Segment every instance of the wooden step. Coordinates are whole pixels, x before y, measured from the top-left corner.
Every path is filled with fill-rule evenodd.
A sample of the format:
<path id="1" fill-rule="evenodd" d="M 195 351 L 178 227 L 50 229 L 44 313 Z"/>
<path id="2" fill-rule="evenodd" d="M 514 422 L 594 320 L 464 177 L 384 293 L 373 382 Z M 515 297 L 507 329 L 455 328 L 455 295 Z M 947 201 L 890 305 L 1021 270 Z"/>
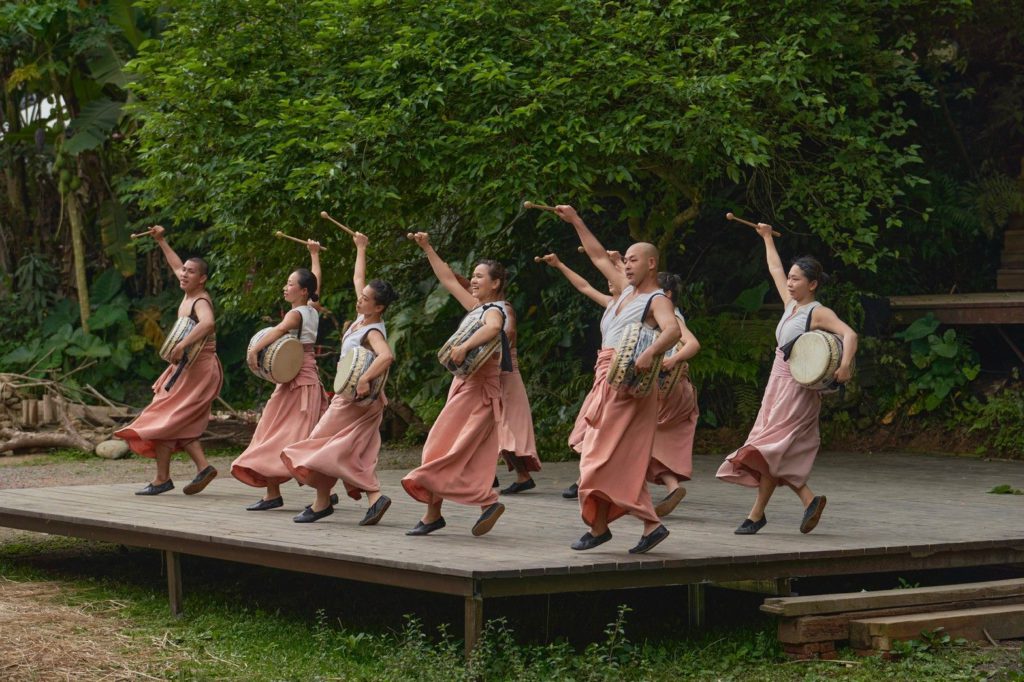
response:
<path id="1" fill-rule="evenodd" d="M 784 616 L 817 615 L 930 604 L 937 604 L 982 599 L 997 599 L 1024 595 L 1024 578 L 919 588 L 790 597 L 767 598 L 760 608 L 763 612 Z"/>
<path id="2" fill-rule="evenodd" d="M 997 272 L 997 278 L 996 289 L 1002 291 L 1009 291 L 1024 290 L 1024 269 L 999 269 Z"/>
<path id="3" fill-rule="evenodd" d="M 922 631 L 933 631 L 940 628 L 951 637 L 979 641 L 987 641 L 989 635 L 994 639 L 1010 639 L 1024 636 L 1024 605 L 1004 605 L 958 610 L 852 620 L 850 624 L 850 645 L 856 649 L 891 650 L 894 642 L 921 638 Z"/>

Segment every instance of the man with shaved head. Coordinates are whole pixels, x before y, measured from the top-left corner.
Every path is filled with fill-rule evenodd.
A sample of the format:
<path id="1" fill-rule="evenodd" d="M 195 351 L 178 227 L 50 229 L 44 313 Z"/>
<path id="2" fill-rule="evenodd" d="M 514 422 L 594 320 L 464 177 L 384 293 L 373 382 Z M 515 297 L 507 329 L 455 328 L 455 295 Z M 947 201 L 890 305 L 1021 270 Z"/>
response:
<path id="1" fill-rule="evenodd" d="M 581 516 L 591 530 L 570 546 L 577 550 L 589 550 L 608 541 L 613 537 L 607 524 L 628 513 L 643 521 L 644 529 L 639 542 L 628 552 L 644 554 L 670 534 L 656 514 L 645 480 L 652 452 L 658 415 L 658 396 L 656 390 L 643 397 L 617 391 L 605 380 L 615 349 L 627 325 L 640 322 L 662 330 L 655 342 L 636 358 L 635 365 L 638 371 L 650 371 L 655 358 L 673 346 L 681 338 L 672 304 L 657 284 L 659 250 L 651 244 L 643 242 L 633 244 L 626 251 L 622 270 L 611 263 L 603 246 L 571 206 L 559 204 L 554 212 L 574 227 L 588 256 L 607 279 L 621 290 L 602 321 L 602 347 L 598 357 L 595 384 L 600 384 L 600 391 L 584 415 L 588 426 L 581 451 L 579 494 Z"/>

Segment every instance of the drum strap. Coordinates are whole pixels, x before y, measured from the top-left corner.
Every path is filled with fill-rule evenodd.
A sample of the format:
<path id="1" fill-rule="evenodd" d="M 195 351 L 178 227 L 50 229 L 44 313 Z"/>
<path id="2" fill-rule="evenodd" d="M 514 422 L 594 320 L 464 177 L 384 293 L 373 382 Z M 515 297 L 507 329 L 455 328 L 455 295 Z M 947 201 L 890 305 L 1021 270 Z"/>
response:
<path id="1" fill-rule="evenodd" d="M 506 314 L 502 306 L 492 303 L 483 305 L 482 311 L 485 315 L 487 309 L 492 308 L 496 309 L 502 316 L 502 325 L 500 333 L 501 345 L 501 352 L 500 369 L 504 372 L 511 372 L 513 368 L 511 356 L 511 352 L 509 340 L 504 330 L 504 323 L 506 318 Z M 482 313 L 481 322 L 484 319 Z"/>
<path id="2" fill-rule="evenodd" d="M 780 347 L 783 353 L 783 359 L 788 362 L 793 348 L 796 342 L 802 335 L 802 333 L 783 346 Z M 814 307 L 811 307 L 808 311 L 804 333 L 810 332 L 811 328 L 813 311 Z"/>
<path id="3" fill-rule="evenodd" d="M 198 317 L 194 314 L 195 307 L 199 300 L 204 300 L 208 302 L 212 309 L 213 305 L 212 302 L 209 298 L 203 297 L 198 297 L 194 302 L 189 314 L 189 318 L 198 323 Z"/>
<path id="4" fill-rule="evenodd" d="M 640 319 L 640 324 L 643 325 L 648 315 L 653 301 L 655 297 L 660 296 L 667 296 L 661 292 L 656 292 L 649 298 L 646 304 L 643 312 Z"/>

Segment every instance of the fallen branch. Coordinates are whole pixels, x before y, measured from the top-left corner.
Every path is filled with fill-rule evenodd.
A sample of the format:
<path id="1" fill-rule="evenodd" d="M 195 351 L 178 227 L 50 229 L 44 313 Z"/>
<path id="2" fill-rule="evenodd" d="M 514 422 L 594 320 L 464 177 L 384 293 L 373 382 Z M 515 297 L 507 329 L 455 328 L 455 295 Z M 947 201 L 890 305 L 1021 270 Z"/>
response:
<path id="1" fill-rule="evenodd" d="M 0 451 L 15 451 L 29 449 L 62 448 L 74 448 L 90 451 L 94 448 L 80 436 L 76 437 L 62 432 L 46 432 L 34 433 L 5 428 L 0 430 L 0 439 L 6 439 L 0 441 Z"/>

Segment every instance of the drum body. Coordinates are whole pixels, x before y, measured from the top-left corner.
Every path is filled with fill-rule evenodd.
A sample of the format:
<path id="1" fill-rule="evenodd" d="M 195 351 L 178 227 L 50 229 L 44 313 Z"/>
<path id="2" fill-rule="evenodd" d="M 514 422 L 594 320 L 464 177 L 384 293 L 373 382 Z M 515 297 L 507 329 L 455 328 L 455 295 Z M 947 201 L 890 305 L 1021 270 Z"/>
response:
<path id="1" fill-rule="evenodd" d="M 376 358 L 375 352 L 360 346 L 352 349 L 339 360 L 333 387 L 335 394 L 340 394 L 352 400 L 356 400 L 356 389 L 360 379 Z M 370 382 L 370 393 L 363 399 L 370 400 L 375 400 L 379 395 L 386 381 L 389 372 L 385 372 Z"/>
<path id="2" fill-rule="evenodd" d="M 610 365 L 607 377 L 608 382 L 615 390 L 639 397 L 644 397 L 650 393 L 659 377 L 662 355 L 655 355 L 651 368 L 645 372 L 638 372 L 635 367 L 635 360 L 659 337 L 659 332 L 641 323 L 631 323 L 624 328 Z"/>
<path id="3" fill-rule="evenodd" d="M 171 353 L 175 346 L 193 330 L 197 323 L 189 317 L 179 317 L 166 336 L 158 355 L 164 360 L 171 363 Z M 194 363 L 206 341 L 205 337 L 187 346 L 184 357 L 185 367 L 189 367 Z"/>
<path id="4" fill-rule="evenodd" d="M 794 343 L 789 359 L 790 371 L 795 381 L 809 389 L 821 391 L 838 391 L 838 384 L 834 379 L 834 373 L 839 368 L 843 351 L 843 345 L 840 337 L 829 332 L 818 330 L 812 330 L 800 335 Z"/>
<path id="5" fill-rule="evenodd" d="M 470 349 L 461 365 L 455 364 L 451 359 L 451 351 L 453 347 L 465 342 L 478 330 L 484 326 L 484 322 L 480 319 L 463 320 L 459 328 L 445 343 L 438 352 L 438 361 L 456 377 L 468 377 L 477 371 L 496 352 L 500 350 L 501 344 L 501 334 L 496 335 L 494 339 L 480 346 Z"/>
<path id="6" fill-rule="evenodd" d="M 680 379 L 689 375 L 689 368 L 687 362 L 679 362 L 672 369 L 667 371 L 663 370 L 658 372 L 658 379 L 659 397 L 663 399 L 671 392 Z M 665 353 L 664 358 L 670 357 L 681 350 L 683 347 L 683 343 L 679 342 Z"/>
<path id="7" fill-rule="evenodd" d="M 259 352 L 257 356 L 257 368 L 253 373 L 261 378 L 276 383 L 287 383 L 297 376 L 302 366 L 304 351 L 301 343 L 294 337 L 290 335 L 285 335 L 275 341 Z M 252 349 L 263 337 L 274 328 L 268 327 L 259 331 L 253 336 L 248 345 L 248 349 Z"/>

